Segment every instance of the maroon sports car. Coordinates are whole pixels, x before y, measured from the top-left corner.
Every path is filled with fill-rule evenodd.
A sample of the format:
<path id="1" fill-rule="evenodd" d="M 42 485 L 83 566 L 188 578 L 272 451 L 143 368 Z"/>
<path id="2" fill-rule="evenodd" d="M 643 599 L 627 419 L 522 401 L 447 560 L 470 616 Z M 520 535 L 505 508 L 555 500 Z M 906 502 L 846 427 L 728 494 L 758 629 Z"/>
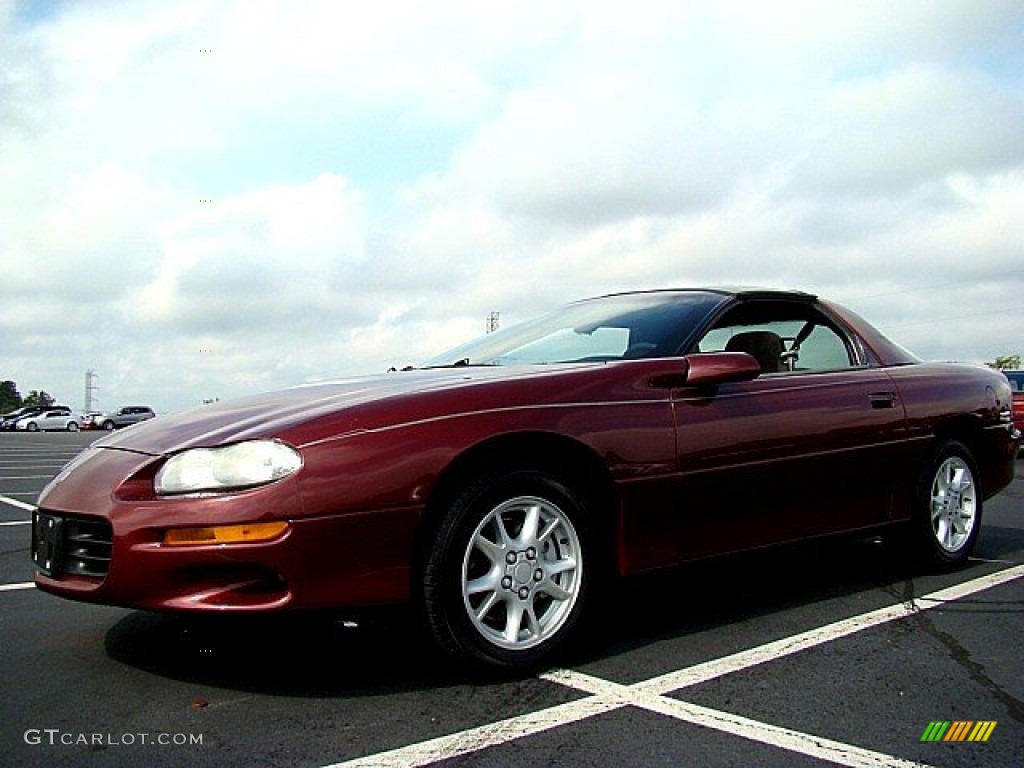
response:
<path id="1" fill-rule="evenodd" d="M 842 533 L 896 531 L 931 564 L 949 568 L 965 563 L 980 529 L 983 501 L 1011 482 L 1020 436 L 1011 423 L 1011 391 L 1003 375 L 977 366 L 922 363 L 851 312 L 802 292 L 675 290 L 613 295 L 582 301 L 458 348 L 419 368 L 258 396 L 149 421 L 100 440 L 68 465 L 43 491 L 34 518 L 32 551 L 38 588 L 64 597 L 153 610 L 205 612 L 251 612 L 414 603 L 439 646 L 463 659 L 505 666 L 530 665 L 546 658 L 571 635 L 583 611 L 599 611 L 592 585 L 602 573 L 627 575 L 716 555 Z"/>

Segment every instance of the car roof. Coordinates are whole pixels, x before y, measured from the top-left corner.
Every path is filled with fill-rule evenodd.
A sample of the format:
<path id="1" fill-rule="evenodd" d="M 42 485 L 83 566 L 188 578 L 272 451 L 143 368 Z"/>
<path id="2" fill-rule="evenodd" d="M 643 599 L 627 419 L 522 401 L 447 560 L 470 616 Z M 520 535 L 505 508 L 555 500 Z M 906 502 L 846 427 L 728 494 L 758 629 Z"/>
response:
<path id="1" fill-rule="evenodd" d="M 714 286 L 701 288 L 670 288 L 639 291 L 617 292 L 595 297 L 589 300 L 618 297 L 668 294 L 716 294 L 725 297 L 731 297 L 741 300 L 762 300 L 766 299 L 796 301 L 809 303 L 817 301 L 818 296 L 801 291 L 741 286 Z"/>

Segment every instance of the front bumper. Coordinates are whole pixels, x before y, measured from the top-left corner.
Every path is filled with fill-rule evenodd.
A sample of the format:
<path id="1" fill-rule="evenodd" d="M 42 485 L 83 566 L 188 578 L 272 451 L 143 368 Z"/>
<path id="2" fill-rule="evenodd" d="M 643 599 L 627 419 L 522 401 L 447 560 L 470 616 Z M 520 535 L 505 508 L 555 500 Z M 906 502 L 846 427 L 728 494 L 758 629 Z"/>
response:
<path id="1" fill-rule="evenodd" d="M 289 608 L 342 608 L 403 602 L 409 598 L 409 568 L 419 508 L 407 508 L 304 516 L 296 477 L 245 492 L 193 498 L 141 498 L 137 477 L 150 477 L 161 458 L 122 450 L 93 449 L 58 476 L 42 494 L 33 530 L 33 553 L 44 558 L 55 547 L 59 556 L 49 564 L 37 560 L 36 584 L 41 590 L 72 599 L 151 610 L 192 611 L 274 611 Z M 171 528 L 254 523 L 285 520 L 289 526 L 279 537 L 262 542 L 177 546 L 164 545 L 164 533 Z M 82 568 L 81 531 L 93 537 L 84 556 L 107 556 L 105 564 Z M 58 542 L 44 541 L 52 521 L 60 529 Z"/>

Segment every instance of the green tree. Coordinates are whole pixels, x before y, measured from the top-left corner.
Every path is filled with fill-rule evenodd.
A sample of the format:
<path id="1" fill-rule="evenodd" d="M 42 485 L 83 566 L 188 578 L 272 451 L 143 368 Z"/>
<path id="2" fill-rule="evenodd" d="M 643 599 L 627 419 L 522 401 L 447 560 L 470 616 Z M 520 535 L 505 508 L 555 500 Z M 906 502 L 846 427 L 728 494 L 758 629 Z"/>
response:
<path id="1" fill-rule="evenodd" d="M 1007 356 L 998 356 L 993 362 L 987 363 L 988 366 L 997 370 L 1015 370 L 1021 368 L 1021 355 L 1009 355 Z"/>
<path id="2" fill-rule="evenodd" d="M 37 391 L 33 390 L 24 398 L 23 405 L 30 406 L 48 406 L 53 405 L 55 401 L 54 398 L 44 391 Z"/>
<path id="3" fill-rule="evenodd" d="M 16 383 L 10 380 L 0 381 L 0 413 L 8 413 L 22 406 L 22 398 L 17 389 Z"/>

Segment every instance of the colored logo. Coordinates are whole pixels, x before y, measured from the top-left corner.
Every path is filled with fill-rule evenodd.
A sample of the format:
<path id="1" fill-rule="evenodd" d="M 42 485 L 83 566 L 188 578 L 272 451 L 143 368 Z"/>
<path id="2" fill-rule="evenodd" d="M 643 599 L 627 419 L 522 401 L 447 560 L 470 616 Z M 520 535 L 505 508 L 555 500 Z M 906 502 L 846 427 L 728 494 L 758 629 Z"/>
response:
<path id="1" fill-rule="evenodd" d="M 920 738 L 921 742 L 961 742 L 965 741 L 978 742 L 987 742 L 997 724 L 997 721 L 931 721 Z"/>

